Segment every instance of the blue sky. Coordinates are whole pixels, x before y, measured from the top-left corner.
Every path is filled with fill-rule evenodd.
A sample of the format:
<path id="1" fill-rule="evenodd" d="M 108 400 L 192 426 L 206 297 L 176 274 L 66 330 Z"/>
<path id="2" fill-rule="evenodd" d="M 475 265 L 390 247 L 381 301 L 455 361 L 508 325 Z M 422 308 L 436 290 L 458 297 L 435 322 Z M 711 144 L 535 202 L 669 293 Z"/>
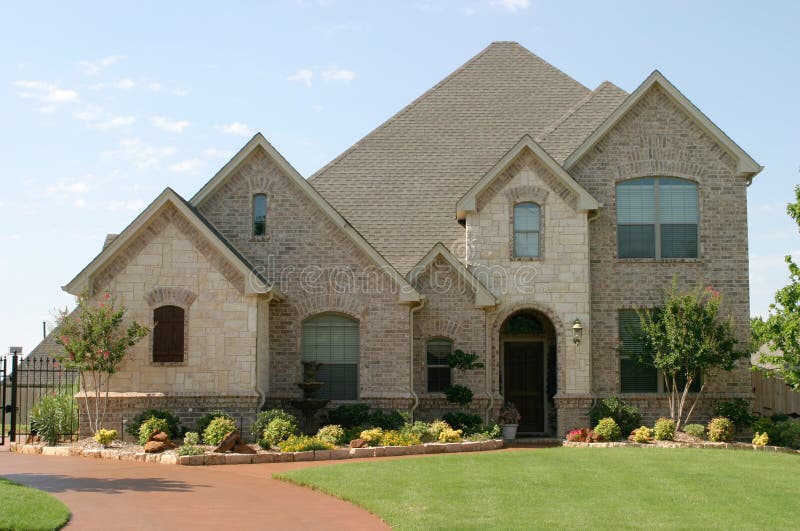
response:
<path id="1" fill-rule="evenodd" d="M 29 351 L 40 338 L 42 320 L 52 320 L 53 309 L 73 302 L 61 289 L 99 250 L 106 233 L 118 232 L 167 185 L 189 198 L 258 130 L 306 177 L 496 39 L 515 40 L 592 89 L 606 79 L 631 92 L 656 67 L 765 168 L 749 190 L 752 313 L 765 312 L 775 290 L 786 282 L 785 253 L 800 254 L 798 231 L 785 214 L 785 206 L 800 178 L 799 32 L 800 4 L 793 2 L 545 2 L 537 0 L 368 2 L 286 0 L 271 2 L 71 2 L 19 2 L 4 5 L 0 49 L 0 276 L 3 280 L 0 349 L 19 344 Z"/>

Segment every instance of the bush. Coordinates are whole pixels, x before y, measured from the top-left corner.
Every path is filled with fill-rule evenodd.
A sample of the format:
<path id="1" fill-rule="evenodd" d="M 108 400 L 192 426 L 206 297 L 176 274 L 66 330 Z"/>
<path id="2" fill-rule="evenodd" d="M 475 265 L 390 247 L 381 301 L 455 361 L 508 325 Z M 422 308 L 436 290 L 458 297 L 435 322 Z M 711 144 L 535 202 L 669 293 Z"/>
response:
<path id="1" fill-rule="evenodd" d="M 502 431 L 500 426 L 496 424 L 492 424 L 490 425 L 483 425 L 480 429 L 464 437 L 464 440 L 469 441 L 485 441 L 500 438 Z"/>
<path id="2" fill-rule="evenodd" d="M 750 411 L 750 403 L 746 400 L 742 398 L 736 398 L 730 401 L 718 402 L 713 405 L 713 412 L 716 417 L 725 417 L 731 420 L 738 429 L 746 428 L 752 425 L 754 418 Z"/>
<path id="3" fill-rule="evenodd" d="M 433 441 L 439 441 L 440 436 L 443 431 L 452 429 L 450 425 L 446 422 L 442 420 L 435 420 L 429 424 L 429 431 Z"/>
<path id="4" fill-rule="evenodd" d="M 439 434 L 438 438 L 438 442 L 443 443 L 457 442 L 461 442 L 462 438 L 462 430 L 455 430 L 451 428 L 444 428 Z"/>
<path id="5" fill-rule="evenodd" d="M 463 412 L 450 412 L 443 415 L 442 419 L 449 424 L 449 426 L 456 430 L 460 429 L 466 435 L 480 432 L 483 427 L 482 417 L 480 415 Z"/>
<path id="6" fill-rule="evenodd" d="M 62 435 L 71 435 L 78 432 L 78 414 L 76 402 L 72 397 L 65 394 L 43 395 L 30 411 L 30 421 L 31 429 L 50 445 L 57 445 Z"/>
<path id="7" fill-rule="evenodd" d="M 472 402 L 474 395 L 471 389 L 462 385 L 456 384 L 449 387 L 444 390 L 447 401 L 458 405 L 465 406 Z"/>
<path id="8" fill-rule="evenodd" d="M 118 434 L 116 430 L 101 429 L 94 434 L 94 439 L 100 444 L 105 447 L 109 445 L 118 438 Z"/>
<path id="9" fill-rule="evenodd" d="M 225 435 L 237 429 L 236 422 L 231 418 L 223 416 L 213 418 L 203 432 L 203 439 L 205 444 L 212 445 L 219 445 L 222 441 Z"/>
<path id="10" fill-rule="evenodd" d="M 769 438 L 767 432 L 760 433 L 756 432 L 752 440 L 752 444 L 756 446 L 766 446 L 769 442 Z"/>
<path id="11" fill-rule="evenodd" d="M 600 440 L 595 432 L 587 428 L 582 428 L 580 429 L 574 429 L 567 433 L 566 438 L 567 442 L 597 442 Z"/>
<path id="12" fill-rule="evenodd" d="M 290 413 L 278 408 L 268 410 L 258 413 L 256 420 L 251 427 L 251 433 L 256 440 L 260 439 L 263 435 L 264 431 L 273 419 L 280 418 L 289 421 L 296 425 L 298 424 L 297 418 Z"/>
<path id="13" fill-rule="evenodd" d="M 386 446 L 410 446 L 423 444 L 420 438 L 411 433 L 407 433 L 391 430 L 383 433 L 381 440 L 381 445 Z"/>
<path id="14" fill-rule="evenodd" d="M 138 434 L 138 443 L 142 445 L 146 444 L 150 439 L 151 436 L 160 432 L 166 432 L 169 436 L 168 427 L 168 423 L 166 419 L 151 417 L 141 422 Z"/>
<path id="15" fill-rule="evenodd" d="M 593 430 L 596 435 L 606 441 L 615 441 L 621 438 L 622 433 L 620 427 L 614 419 L 609 417 L 600 420 Z"/>
<path id="16" fill-rule="evenodd" d="M 343 444 L 345 441 L 345 431 L 340 425 L 328 425 L 320 428 L 318 431 L 316 436 L 321 439 L 335 445 Z"/>
<path id="17" fill-rule="evenodd" d="M 197 421 L 196 430 L 200 435 L 204 434 L 206 429 L 211 422 L 216 418 L 222 417 L 227 418 L 233 421 L 236 421 L 232 416 L 220 410 L 216 410 L 209 413 L 203 416 Z"/>
<path id="18" fill-rule="evenodd" d="M 662 417 L 657 420 L 654 426 L 654 431 L 655 439 L 665 441 L 673 441 L 675 436 L 676 424 L 672 419 Z"/>
<path id="19" fill-rule="evenodd" d="M 684 426 L 683 427 L 683 431 L 687 434 L 699 438 L 704 438 L 705 434 L 705 427 L 700 424 L 689 424 Z"/>
<path id="20" fill-rule="evenodd" d="M 771 441 L 776 445 L 782 446 L 795 449 L 800 449 L 800 422 L 798 421 L 786 418 L 788 419 L 775 423 L 774 430 L 774 438 L 770 433 L 768 436 Z"/>
<path id="21" fill-rule="evenodd" d="M 423 443 L 435 442 L 438 438 L 438 433 L 434 436 L 431 431 L 431 424 L 421 421 L 417 421 L 412 424 L 408 424 L 401 428 L 401 433 L 416 437 Z"/>
<path id="22" fill-rule="evenodd" d="M 368 446 L 380 446 L 383 435 L 383 428 L 372 428 L 361 432 L 359 437 L 365 441 Z"/>
<path id="23" fill-rule="evenodd" d="M 164 431 L 171 437 L 179 437 L 182 433 L 182 428 L 178 418 L 174 416 L 168 411 L 155 409 L 148 409 L 139 414 L 126 424 L 126 432 L 131 435 L 138 438 L 139 434 L 139 428 L 144 421 L 151 418 L 157 418 L 167 420 L 167 427 Z"/>
<path id="24" fill-rule="evenodd" d="M 313 450 L 329 450 L 334 448 L 334 445 L 317 437 L 310 437 L 303 435 L 297 436 L 292 434 L 289 438 L 279 443 L 279 449 L 283 452 L 297 452 Z"/>
<path id="25" fill-rule="evenodd" d="M 258 444 L 264 449 L 269 449 L 274 446 L 278 446 L 282 442 L 294 435 L 297 430 L 297 424 L 292 420 L 278 417 L 273 419 L 267 426 L 262 433 L 262 437 L 258 440 Z"/>
<path id="26" fill-rule="evenodd" d="M 370 406 L 362 403 L 356 404 L 343 404 L 328 412 L 328 423 L 331 424 L 339 425 L 346 429 L 359 427 L 368 425 L 368 421 L 370 414 Z"/>
<path id="27" fill-rule="evenodd" d="M 198 445 L 200 440 L 198 432 L 186 432 L 183 439 L 184 445 Z"/>
<path id="28" fill-rule="evenodd" d="M 395 410 L 385 411 L 377 409 L 371 412 L 367 420 L 367 424 L 371 426 L 381 428 L 384 430 L 398 430 L 404 426 L 406 422 L 406 418 L 399 412 Z"/>
<path id="29" fill-rule="evenodd" d="M 177 454 L 180 456 L 186 456 L 201 455 L 205 453 L 205 450 L 201 447 L 196 445 L 188 444 L 184 444 L 177 449 Z"/>
<path id="30" fill-rule="evenodd" d="M 592 425 L 596 425 L 602 419 L 611 417 L 620 428 L 622 433 L 628 434 L 641 425 L 641 415 L 639 411 L 636 407 L 626 403 L 618 397 L 612 396 L 601 401 L 594 406 L 590 411 L 590 417 Z"/>
<path id="31" fill-rule="evenodd" d="M 634 442 L 641 443 L 649 443 L 652 441 L 654 434 L 654 430 L 646 426 L 642 426 L 634 431 L 630 434 Z"/>
<path id="32" fill-rule="evenodd" d="M 734 435 L 734 425 L 732 421 L 725 417 L 714 417 L 709 423 L 707 427 L 708 435 L 708 440 L 714 442 L 728 442 L 732 440 Z"/>

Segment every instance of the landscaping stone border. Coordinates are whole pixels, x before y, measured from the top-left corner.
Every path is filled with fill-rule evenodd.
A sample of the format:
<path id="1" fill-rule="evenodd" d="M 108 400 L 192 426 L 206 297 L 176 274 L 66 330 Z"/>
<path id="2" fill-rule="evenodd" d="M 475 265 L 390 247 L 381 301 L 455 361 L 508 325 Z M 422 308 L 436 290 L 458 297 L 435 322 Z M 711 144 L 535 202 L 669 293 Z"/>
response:
<path id="1" fill-rule="evenodd" d="M 607 442 L 577 442 L 563 441 L 563 447 L 587 447 L 597 448 L 620 447 L 659 448 L 684 448 L 707 449 L 738 450 L 744 450 L 798 454 L 800 450 L 795 450 L 790 448 L 775 446 L 757 446 L 749 443 L 733 442 L 729 443 L 719 442 L 698 442 L 694 443 L 673 441 L 659 441 L 656 443 L 639 443 L 627 441 Z"/>
<path id="2" fill-rule="evenodd" d="M 339 448 L 331 450 L 324 450 L 297 452 L 276 452 L 249 454 L 225 453 L 210 453 L 193 456 L 180 456 L 173 452 L 168 452 L 157 454 L 123 452 L 113 449 L 87 449 L 65 446 L 45 446 L 15 443 L 10 444 L 9 450 L 14 453 L 70 457 L 84 457 L 191 466 L 249 464 L 288 462 L 339 460 L 380 457 L 471 452 L 497 450 L 504 447 L 503 439 L 494 439 L 489 441 L 450 443 L 429 443 L 411 446 L 384 446 L 357 448 Z"/>

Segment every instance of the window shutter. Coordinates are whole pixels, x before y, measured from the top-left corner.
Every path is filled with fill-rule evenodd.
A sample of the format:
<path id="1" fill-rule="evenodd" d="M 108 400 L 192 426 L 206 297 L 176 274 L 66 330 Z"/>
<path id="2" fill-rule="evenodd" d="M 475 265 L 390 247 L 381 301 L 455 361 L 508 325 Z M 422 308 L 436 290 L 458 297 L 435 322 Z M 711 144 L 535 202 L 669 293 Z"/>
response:
<path id="1" fill-rule="evenodd" d="M 655 368 L 642 365 L 630 357 L 632 353 L 641 353 L 643 348 L 642 342 L 637 336 L 642 333 L 641 324 L 637 312 L 633 310 L 620 310 L 618 314 L 620 347 L 620 372 L 621 392 L 658 392 L 658 372 Z"/>
<path id="2" fill-rule="evenodd" d="M 153 349 L 153 362 L 182 362 L 184 355 L 184 310 L 176 306 L 162 306 L 154 310 Z"/>

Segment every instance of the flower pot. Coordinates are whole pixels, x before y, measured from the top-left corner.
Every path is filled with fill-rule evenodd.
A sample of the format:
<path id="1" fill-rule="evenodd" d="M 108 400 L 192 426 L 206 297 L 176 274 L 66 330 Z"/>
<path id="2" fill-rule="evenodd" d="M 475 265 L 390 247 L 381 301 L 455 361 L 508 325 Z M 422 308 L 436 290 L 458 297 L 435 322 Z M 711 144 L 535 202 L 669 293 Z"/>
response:
<path id="1" fill-rule="evenodd" d="M 512 441 L 516 438 L 516 434 L 518 426 L 517 424 L 506 424 L 502 426 L 502 436 L 504 440 L 508 441 Z"/>

